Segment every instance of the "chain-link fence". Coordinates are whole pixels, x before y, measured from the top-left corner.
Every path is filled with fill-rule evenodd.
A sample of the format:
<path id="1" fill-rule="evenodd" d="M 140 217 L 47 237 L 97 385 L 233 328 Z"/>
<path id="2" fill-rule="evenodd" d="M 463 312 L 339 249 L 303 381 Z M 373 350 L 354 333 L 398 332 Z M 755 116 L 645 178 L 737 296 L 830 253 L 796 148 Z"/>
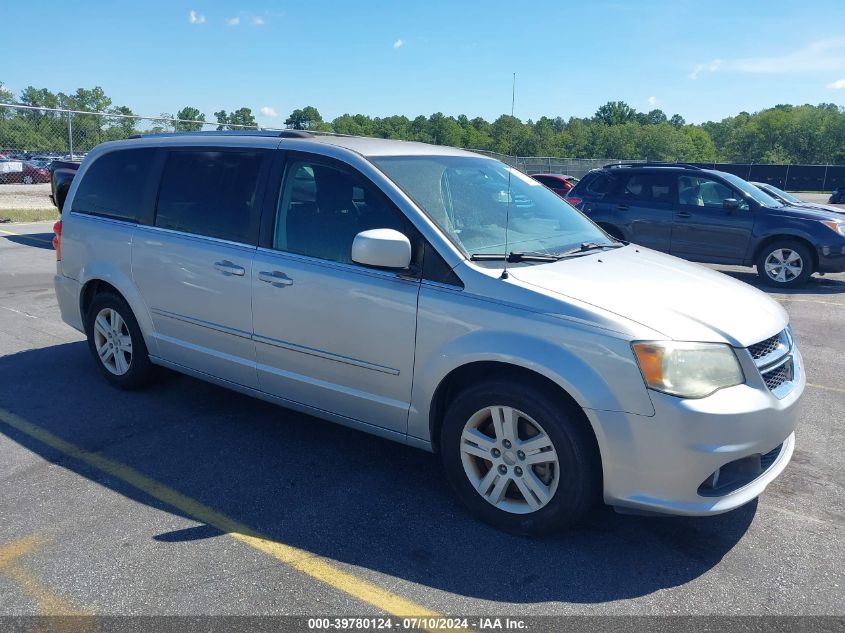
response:
<path id="1" fill-rule="evenodd" d="M 211 122 L 179 119 L 168 117 L 149 117 L 111 113 L 95 113 L 80 111 L 43 108 L 20 105 L 0 104 L 0 156 L 7 159 L 30 160 L 34 157 L 80 159 L 97 144 L 107 141 L 124 139 L 139 134 L 226 129 L 259 129 L 257 125 L 222 124 Z"/>
<path id="2" fill-rule="evenodd" d="M 492 157 L 514 167 L 527 174 L 549 173 L 570 175 L 578 178 L 582 177 L 591 170 L 608 164 L 624 162 L 636 163 L 647 162 L 643 160 L 631 160 L 602 158 L 598 159 L 554 157 L 516 157 L 485 150 L 471 150 L 477 153 Z"/>

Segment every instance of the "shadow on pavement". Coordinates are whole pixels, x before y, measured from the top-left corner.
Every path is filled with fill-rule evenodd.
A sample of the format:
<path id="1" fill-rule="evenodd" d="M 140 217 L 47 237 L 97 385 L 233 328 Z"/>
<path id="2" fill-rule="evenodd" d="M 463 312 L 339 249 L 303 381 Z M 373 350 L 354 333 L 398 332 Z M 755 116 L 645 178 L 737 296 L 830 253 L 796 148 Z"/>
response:
<path id="1" fill-rule="evenodd" d="M 836 274 L 832 276 L 825 276 L 813 275 L 804 286 L 792 289 L 779 288 L 765 284 L 757 274 L 755 269 L 734 267 L 725 268 L 713 266 L 717 271 L 749 284 L 768 294 L 775 294 L 784 296 L 817 295 L 840 294 L 845 292 L 845 277 L 841 274 Z"/>
<path id="2" fill-rule="evenodd" d="M 22 245 L 49 250 L 53 250 L 52 241 L 54 233 L 35 233 L 33 234 L 12 235 L 4 234 L 0 234 L 0 239 Z"/>
<path id="3" fill-rule="evenodd" d="M 617 515 L 607 507 L 595 510 L 584 524 L 569 532 L 537 541 L 503 534 L 469 517 L 450 493 L 436 456 L 302 415 L 183 376 L 168 374 L 148 391 L 128 393 L 112 389 L 101 379 L 84 343 L 79 342 L 23 352 L 0 358 L 0 405 L 60 437 L 129 466 L 271 538 L 324 557 L 460 595 L 507 602 L 560 601 L 594 603 L 641 596 L 692 581 L 716 565 L 744 535 L 756 514 L 756 502 L 728 514 L 707 518 L 648 518 Z M 127 497 L 170 512 L 177 512 L 131 487 L 59 453 L 0 421 L 0 432 L 38 454 Z M 212 527 L 201 526 L 150 536 L 161 542 L 185 542 L 217 535 Z"/>

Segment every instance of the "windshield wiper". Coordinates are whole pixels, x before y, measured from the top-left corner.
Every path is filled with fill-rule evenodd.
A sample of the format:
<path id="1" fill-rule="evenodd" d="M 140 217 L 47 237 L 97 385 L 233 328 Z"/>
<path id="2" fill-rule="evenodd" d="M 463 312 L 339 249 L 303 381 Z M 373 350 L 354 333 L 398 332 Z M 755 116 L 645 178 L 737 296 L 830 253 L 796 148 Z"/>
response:
<path id="1" fill-rule="evenodd" d="M 553 262 L 558 260 L 560 256 L 529 252 L 512 252 L 507 254 L 501 253 L 477 253 L 470 256 L 471 261 L 507 261 L 508 263 L 529 262 Z"/>
<path id="2" fill-rule="evenodd" d="M 607 243 L 585 242 L 578 247 L 565 252 L 559 255 L 558 258 L 580 255 L 581 254 L 596 250 L 599 250 L 607 248 L 619 248 L 624 246 L 627 244 L 620 242 Z"/>

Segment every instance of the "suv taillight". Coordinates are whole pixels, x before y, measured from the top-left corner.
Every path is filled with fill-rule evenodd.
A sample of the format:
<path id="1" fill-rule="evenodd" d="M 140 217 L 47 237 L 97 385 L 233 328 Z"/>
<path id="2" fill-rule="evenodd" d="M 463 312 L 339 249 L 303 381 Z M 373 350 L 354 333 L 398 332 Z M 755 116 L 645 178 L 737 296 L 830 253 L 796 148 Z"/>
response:
<path id="1" fill-rule="evenodd" d="M 54 232 L 54 236 L 52 240 L 52 244 L 56 253 L 56 259 L 57 261 L 61 260 L 61 243 L 62 223 L 61 219 L 54 224 L 53 228 Z"/>
<path id="2" fill-rule="evenodd" d="M 574 196 L 567 196 L 565 199 L 569 204 L 576 207 L 582 203 L 584 199 Z"/>

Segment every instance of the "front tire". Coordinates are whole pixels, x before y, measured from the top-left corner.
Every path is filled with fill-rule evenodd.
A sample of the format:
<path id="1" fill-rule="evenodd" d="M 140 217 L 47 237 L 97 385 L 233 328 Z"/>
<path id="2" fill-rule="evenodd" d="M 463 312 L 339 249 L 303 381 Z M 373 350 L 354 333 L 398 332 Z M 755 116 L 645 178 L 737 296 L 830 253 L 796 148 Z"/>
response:
<path id="1" fill-rule="evenodd" d="M 769 285 L 782 288 L 794 288 L 804 285 L 809 279 L 813 272 L 813 260 L 809 248 L 802 243 L 794 240 L 778 240 L 767 245 L 761 251 L 757 258 L 756 265 L 758 275 Z"/>
<path id="2" fill-rule="evenodd" d="M 497 528 L 516 534 L 536 536 L 562 529 L 580 520 L 598 498 L 601 479 L 598 449 L 587 422 L 565 402 L 544 390 L 511 382 L 492 381 L 469 387 L 452 401 L 445 416 L 441 433 L 441 455 L 448 478 L 458 496 L 473 514 Z"/>
<path id="3" fill-rule="evenodd" d="M 129 306 L 123 298 L 111 293 L 102 293 L 95 296 L 89 308 L 86 320 L 86 331 L 89 348 L 102 374 L 110 384 L 119 388 L 129 390 L 141 388 L 150 383 L 154 377 L 155 369 L 149 359 L 148 352 L 141 331 Z"/>

